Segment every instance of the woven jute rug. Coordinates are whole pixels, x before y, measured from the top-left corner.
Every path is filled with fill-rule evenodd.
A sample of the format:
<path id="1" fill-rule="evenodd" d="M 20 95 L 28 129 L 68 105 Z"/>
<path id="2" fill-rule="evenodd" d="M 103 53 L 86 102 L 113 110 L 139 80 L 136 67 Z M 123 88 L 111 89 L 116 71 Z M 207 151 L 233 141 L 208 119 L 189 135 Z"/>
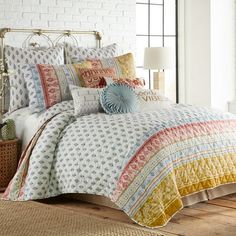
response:
<path id="1" fill-rule="evenodd" d="M 159 236 L 162 235 L 147 229 L 113 221 L 90 216 L 85 214 L 51 206 L 42 203 L 30 201 L 26 202 L 20 202 L 0 201 L 0 236 L 42 236 L 46 235 L 53 236 L 101 236 Z"/>

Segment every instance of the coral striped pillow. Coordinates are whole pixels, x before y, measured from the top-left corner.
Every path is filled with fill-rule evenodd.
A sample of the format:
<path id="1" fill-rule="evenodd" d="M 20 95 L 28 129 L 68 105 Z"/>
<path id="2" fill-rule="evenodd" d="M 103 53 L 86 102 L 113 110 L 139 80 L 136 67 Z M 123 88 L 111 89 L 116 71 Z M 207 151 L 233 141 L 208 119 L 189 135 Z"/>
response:
<path id="1" fill-rule="evenodd" d="M 58 65 L 36 64 L 29 64 L 22 66 L 22 71 L 26 84 L 29 94 L 29 106 L 32 112 L 40 112 L 62 101 L 68 100 L 72 99 L 69 87 L 70 84 L 74 85 L 81 86 L 79 78 L 79 70 L 82 68 L 89 68 L 92 66 L 87 62 L 78 64 L 64 65 L 56 66 Z"/>
<path id="2" fill-rule="evenodd" d="M 107 68 L 103 69 L 79 69 L 79 72 L 82 86 L 92 88 L 101 88 L 106 86 L 106 83 L 105 78 L 108 77 L 114 79 L 115 79 L 115 69 L 113 68 Z"/>
<path id="3" fill-rule="evenodd" d="M 106 79 L 105 77 L 106 84 L 109 85 L 113 83 L 124 84 L 126 84 L 133 88 L 143 88 L 145 85 L 145 80 L 142 78 L 137 78 L 130 80 L 132 79 L 126 78 L 114 78 L 114 79 L 107 77 Z"/>

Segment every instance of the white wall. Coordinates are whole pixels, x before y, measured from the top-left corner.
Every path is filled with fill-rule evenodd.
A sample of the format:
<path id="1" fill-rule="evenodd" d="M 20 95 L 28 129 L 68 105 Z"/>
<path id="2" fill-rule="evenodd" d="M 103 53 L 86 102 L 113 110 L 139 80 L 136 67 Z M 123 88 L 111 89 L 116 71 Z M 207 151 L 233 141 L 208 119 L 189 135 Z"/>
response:
<path id="1" fill-rule="evenodd" d="M 120 53 L 130 51 L 135 52 L 135 0 L 103 0 L 99 1 L 95 0 L 18 0 L 0 0 L 0 27 L 29 28 L 62 29 L 93 30 L 100 31 L 103 35 L 103 45 L 115 42 L 119 44 Z"/>
<path id="2" fill-rule="evenodd" d="M 214 107 L 220 108 L 224 110 L 228 110 L 228 102 L 234 99 L 235 85 L 235 30 L 234 32 L 235 22 L 234 17 L 235 15 L 234 0 L 212 0 L 211 9 L 211 74 L 212 79 L 211 88 L 212 92 L 211 97 L 211 106 Z"/>
<path id="3" fill-rule="evenodd" d="M 234 98 L 234 82 L 235 78 L 234 57 L 234 31 L 233 27 L 234 23 L 234 0 L 180 0 L 180 73 L 180 101 L 191 104 L 216 108 L 227 111 L 228 107 L 228 102 Z"/>
<path id="4" fill-rule="evenodd" d="M 210 72 L 210 1 L 206 0 L 186 0 L 185 3 L 185 70 L 186 96 L 185 98 L 187 103 L 201 105 L 210 105 L 210 81 L 209 79 L 211 75 Z"/>

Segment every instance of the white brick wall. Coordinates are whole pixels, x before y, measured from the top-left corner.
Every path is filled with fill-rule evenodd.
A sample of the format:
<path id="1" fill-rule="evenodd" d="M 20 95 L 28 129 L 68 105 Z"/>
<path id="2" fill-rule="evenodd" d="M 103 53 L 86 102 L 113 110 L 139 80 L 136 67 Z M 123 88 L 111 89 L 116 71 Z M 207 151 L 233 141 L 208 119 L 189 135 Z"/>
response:
<path id="1" fill-rule="evenodd" d="M 130 51 L 135 52 L 135 0 L 85 0 L 0 0 L 0 28 L 4 27 L 25 28 L 36 28 L 59 29 L 90 30 L 96 30 L 102 33 L 103 37 L 102 45 L 106 45 L 115 42 L 119 45 L 119 53 L 124 53 Z M 16 36 L 15 41 L 19 38 Z"/>

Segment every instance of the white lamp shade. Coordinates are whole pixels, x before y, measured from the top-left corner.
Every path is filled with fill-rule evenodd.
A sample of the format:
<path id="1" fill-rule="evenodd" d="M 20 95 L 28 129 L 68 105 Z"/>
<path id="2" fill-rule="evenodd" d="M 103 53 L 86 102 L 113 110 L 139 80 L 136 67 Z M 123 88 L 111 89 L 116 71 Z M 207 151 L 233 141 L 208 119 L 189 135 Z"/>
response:
<path id="1" fill-rule="evenodd" d="M 148 48 L 145 48 L 144 57 L 144 68 L 147 69 L 155 70 L 164 69 L 168 69 L 172 68 L 174 63 L 173 62 L 174 57 L 172 48 L 168 47 L 152 47 Z"/>

